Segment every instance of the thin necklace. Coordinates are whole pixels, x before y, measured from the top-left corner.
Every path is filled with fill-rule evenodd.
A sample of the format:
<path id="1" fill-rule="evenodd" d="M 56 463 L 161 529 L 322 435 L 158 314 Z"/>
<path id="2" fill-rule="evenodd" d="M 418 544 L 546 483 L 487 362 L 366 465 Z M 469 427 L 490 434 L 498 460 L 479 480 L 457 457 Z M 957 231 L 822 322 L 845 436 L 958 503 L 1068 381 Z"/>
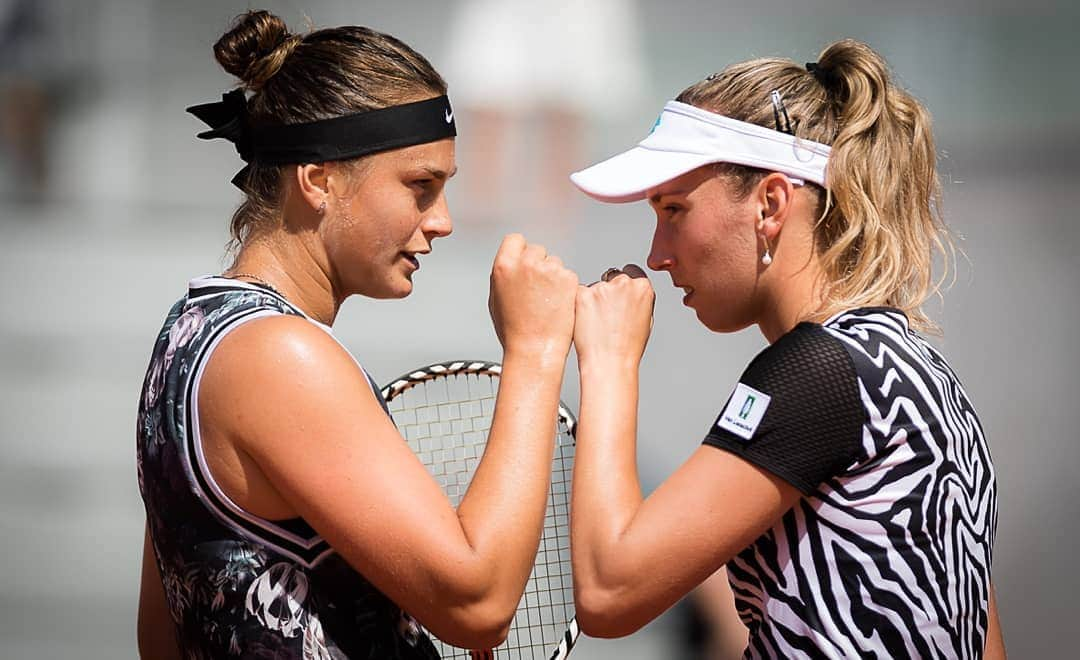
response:
<path id="1" fill-rule="evenodd" d="M 225 275 L 223 276 L 229 279 L 246 278 L 251 279 L 265 286 L 279 296 L 283 298 L 285 297 L 276 287 L 261 277 L 248 273 L 237 273 L 233 273 L 229 275 Z"/>

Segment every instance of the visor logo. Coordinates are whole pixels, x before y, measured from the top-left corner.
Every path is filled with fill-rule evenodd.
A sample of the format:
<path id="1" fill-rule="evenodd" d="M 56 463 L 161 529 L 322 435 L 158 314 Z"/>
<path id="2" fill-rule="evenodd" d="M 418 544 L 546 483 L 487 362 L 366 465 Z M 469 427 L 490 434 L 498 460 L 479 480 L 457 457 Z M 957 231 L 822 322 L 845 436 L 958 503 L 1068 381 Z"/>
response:
<path id="1" fill-rule="evenodd" d="M 662 120 L 662 114 L 657 117 L 657 118 L 649 132 L 650 136 L 660 125 Z"/>

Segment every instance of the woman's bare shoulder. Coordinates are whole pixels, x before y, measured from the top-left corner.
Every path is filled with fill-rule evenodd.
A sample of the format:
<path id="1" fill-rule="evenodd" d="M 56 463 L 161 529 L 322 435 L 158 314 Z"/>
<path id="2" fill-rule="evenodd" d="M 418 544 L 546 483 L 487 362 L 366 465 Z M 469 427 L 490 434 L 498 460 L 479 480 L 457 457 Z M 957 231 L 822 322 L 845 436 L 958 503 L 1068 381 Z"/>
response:
<path id="1" fill-rule="evenodd" d="M 238 435 L 257 433 L 262 426 L 280 424 L 283 415 L 294 421 L 351 403 L 370 398 L 373 412 L 379 410 L 372 391 L 361 368 L 344 347 L 326 331 L 303 317 L 284 315 L 273 315 L 248 322 L 227 334 L 210 356 L 201 382 L 199 397 L 204 419 L 209 415 L 226 425 L 238 425 L 232 431 Z"/>

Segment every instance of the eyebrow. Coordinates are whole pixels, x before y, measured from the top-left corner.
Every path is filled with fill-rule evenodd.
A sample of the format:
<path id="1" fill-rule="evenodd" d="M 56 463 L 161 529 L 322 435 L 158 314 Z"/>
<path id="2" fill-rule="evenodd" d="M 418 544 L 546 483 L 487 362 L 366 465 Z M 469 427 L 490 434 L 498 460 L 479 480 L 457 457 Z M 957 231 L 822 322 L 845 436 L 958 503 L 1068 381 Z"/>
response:
<path id="1" fill-rule="evenodd" d="M 686 196 L 691 190 L 678 189 L 660 192 L 659 192 L 650 197 L 648 201 L 652 204 L 658 204 L 663 197 L 672 196 Z"/>
<path id="2" fill-rule="evenodd" d="M 439 168 L 428 166 L 420 166 L 419 169 L 433 177 L 440 180 L 445 180 L 451 178 L 457 173 L 458 169 L 456 166 L 449 172 L 446 171 Z"/>

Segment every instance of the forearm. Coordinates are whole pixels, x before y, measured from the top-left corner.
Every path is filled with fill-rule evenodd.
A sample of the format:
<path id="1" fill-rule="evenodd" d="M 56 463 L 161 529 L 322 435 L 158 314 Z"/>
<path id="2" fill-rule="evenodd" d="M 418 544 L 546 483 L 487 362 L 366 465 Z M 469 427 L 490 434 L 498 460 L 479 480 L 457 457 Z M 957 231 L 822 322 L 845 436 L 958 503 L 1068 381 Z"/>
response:
<path id="1" fill-rule="evenodd" d="M 707 645 L 712 659 L 723 660 L 741 658 L 748 642 L 748 630 L 740 619 L 735 605 L 734 598 L 728 579 L 726 569 L 722 567 L 698 586 L 691 594 L 699 609 L 707 630 Z"/>
<path id="2" fill-rule="evenodd" d="M 987 638 L 984 651 L 984 657 L 987 660 L 1005 660 L 1007 655 L 998 613 L 995 592 L 991 584 L 988 606 L 988 625 Z"/>
<path id="3" fill-rule="evenodd" d="M 509 350 L 505 353 L 494 416 L 483 458 L 458 509 L 458 515 L 465 536 L 481 564 L 486 565 L 493 591 L 504 594 L 512 614 L 533 565 L 545 513 L 554 445 L 554 430 L 566 354 L 557 350 Z"/>
<path id="4" fill-rule="evenodd" d="M 170 615 L 148 528 L 144 533 L 143 558 L 139 602 L 137 616 L 137 641 L 140 657 L 164 660 L 179 659 L 181 656 L 176 637 L 175 625 Z"/>
<path id="5" fill-rule="evenodd" d="M 581 399 L 574 472 L 571 528 L 575 579 L 584 586 L 606 585 L 605 573 L 621 573 L 620 542 L 642 504 L 642 498 L 636 463 L 637 408 L 638 402 L 638 369 L 636 363 L 630 364 L 616 360 L 583 362 L 580 366 L 581 380 Z"/>

